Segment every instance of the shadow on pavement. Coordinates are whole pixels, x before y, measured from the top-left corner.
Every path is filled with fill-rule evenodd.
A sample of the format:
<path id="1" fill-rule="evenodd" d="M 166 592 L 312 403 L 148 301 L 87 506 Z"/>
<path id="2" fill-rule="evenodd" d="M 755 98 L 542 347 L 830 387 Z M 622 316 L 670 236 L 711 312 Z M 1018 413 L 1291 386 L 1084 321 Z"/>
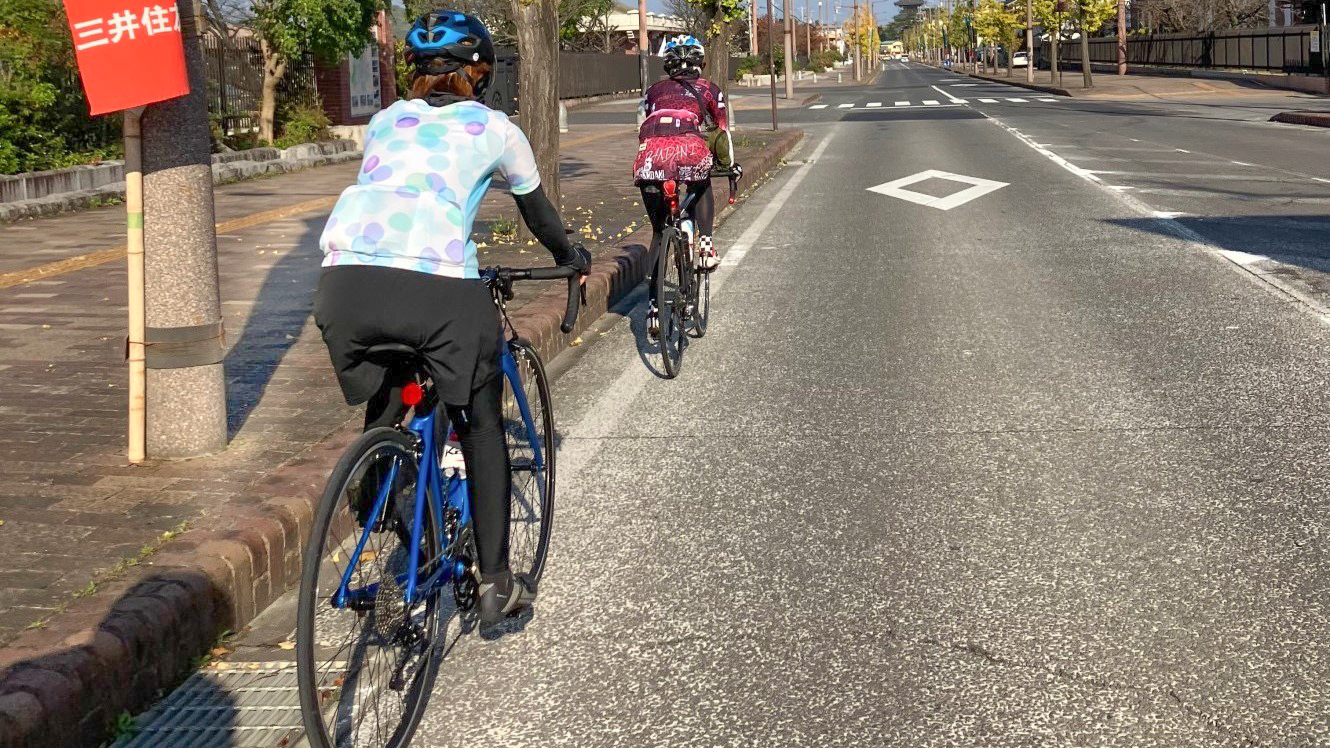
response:
<path id="1" fill-rule="evenodd" d="M 1299 266 L 1330 273 L 1330 245 L 1326 244 L 1325 237 L 1330 235 L 1330 215 L 1318 214 L 1294 215 L 1202 216 L 1180 216 L 1170 221 L 1192 230 L 1214 245 L 1225 250 L 1268 256 L 1286 264 Z M 1139 231 L 1173 237 L 1177 237 L 1162 219 L 1142 218 L 1110 219 L 1105 222 Z"/>
<path id="2" fill-rule="evenodd" d="M 261 400 L 277 368 L 288 351 L 298 340 L 312 311 L 313 299 L 321 264 L 321 255 L 316 240 L 323 230 L 324 217 L 304 219 L 305 226 L 296 245 L 284 254 L 268 271 L 247 317 L 243 331 L 227 355 L 224 365 L 228 399 L 228 438 L 234 438 Z"/>

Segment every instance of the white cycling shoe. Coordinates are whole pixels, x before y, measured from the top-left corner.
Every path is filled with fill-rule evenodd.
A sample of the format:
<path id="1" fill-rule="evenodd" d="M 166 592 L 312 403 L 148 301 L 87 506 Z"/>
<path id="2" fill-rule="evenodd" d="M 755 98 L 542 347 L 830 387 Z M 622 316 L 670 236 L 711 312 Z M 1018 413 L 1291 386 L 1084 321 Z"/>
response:
<path id="1" fill-rule="evenodd" d="M 712 237 L 708 236 L 702 236 L 697 239 L 698 253 L 698 265 L 699 269 L 708 272 L 714 271 L 720 265 L 720 259 L 714 247 Z"/>

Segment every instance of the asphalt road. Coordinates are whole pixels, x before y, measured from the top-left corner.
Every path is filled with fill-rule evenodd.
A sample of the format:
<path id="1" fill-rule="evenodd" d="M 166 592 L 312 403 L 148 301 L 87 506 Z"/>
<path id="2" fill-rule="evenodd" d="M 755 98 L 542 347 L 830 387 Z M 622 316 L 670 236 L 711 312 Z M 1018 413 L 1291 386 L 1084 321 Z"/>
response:
<path id="1" fill-rule="evenodd" d="M 689 350 L 680 380 L 655 380 L 639 361 L 641 307 L 603 336 L 557 384 L 564 459 L 554 555 L 537 613 L 523 631 L 491 643 L 467 638 L 453 653 L 419 745 L 1197 746 L 1330 744 L 1326 521 L 1330 332 L 1311 310 L 1151 213 L 1187 209 L 1204 216 L 1260 217 L 1267 246 L 1309 248 L 1281 219 L 1290 194 L 1330 199 L 1330 187 L 1295 175 L 1325 169 L 1323 133 L 1233 121 L 1123 113 L 1148 107 L 1034 101 L 1003 86 L 948 87 L 943 73 L 916 68 L 886 72 L 876 87 L 824 97 L 829 108 L 804 112 L 810 137 L 798 161 L 718 234 L 731 253 L 719 275 L 711 333 Z M 930 169 L 1006 184 L 947 211 L 867 189 Z M 912 188 L 937 199 L 971 185 L 933 178 Z M 1210 238 L 1227 236 L 1221 223 L 1183 223 Z M 1074 174 L 1031 143 L 1080 168 L 1119 174 Z M 1324 228 L 1323 202 L 1298 208 Z M 1174 180 L 1180 195 L 1145 190 Z"/>
<path id="2" fill-rule="evenodd" d="M 717 233 L 724 251 L 709 334 L 688 349 L 681 378 L 661 381 L 644 366 L 641 296 L 565 359 L 555 390 L 561 445 L 554 550 L 533 618 L 496 642 L 466 636 L 449 652 L 430 712 L 414 746 L 1330 746 L 1330 554 L 1327 550 L 1330 330 L 1312 279 L 1326 251 L 1327 133 L 1258 122 L 1259 102 L 1205 111 L 1206 103 L 1122 104 L 1057 100 L 913 66 L 892 66 L 875 85 L 827 93 L 820 108 L 788 112 L 809 134 L 788 167 Z M 282 640 L 290 634 L 289 600 L 268 613 L 252 639 Z M 241 657 L 272 660 L 278 648 L 251 641 Z M 575 123 L 623 116 L 609 107 L 575 113 Z"/>

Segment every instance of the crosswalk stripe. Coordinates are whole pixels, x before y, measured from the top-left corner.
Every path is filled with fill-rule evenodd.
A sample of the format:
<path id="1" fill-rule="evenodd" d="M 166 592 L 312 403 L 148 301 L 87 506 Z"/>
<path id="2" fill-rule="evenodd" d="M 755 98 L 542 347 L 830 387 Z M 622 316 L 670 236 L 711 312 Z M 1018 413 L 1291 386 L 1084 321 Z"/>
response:
<path id="1" fill-rule="evenodd" d="M 867 104 L 868 109 L 869 108 L 877 108 L 882 106 L 881 102 L 871 102 Z"/>
<path id="2" fill-rule="evenodd" d="M 1019 98 L 1008 98 L 1007 101 L 1017 103 L 1025 103 L 1027 99 Z"/>
<path id="3" fill-rule="evenodd" d="M 845 104 L 840 104 L 837 108 L 842 109 L 853 108 L 854 104 L 852 103 L 847 103 Z"/>
<path id="4" fill-rule="evenodd" d="M 813 110 L 817 110 L 827 108 L 828 105 L 824 104 L 819 104 L 808 107 Z"/>
<path id="5" fill-rule="evenodd" d="M 996 99 L 982 98 L 984 99 L 980 99 L 978 100 L 982 103 L 998 103 Z"/>
<path id="6" fill-rule="evenodd" d="M 935 106 L 939 105 L 939 102 L 935 100 L 925 100 L 923 103 L 927 106 Z"/>
<path id="7" fill-rule="evenodd" d="M 899 107 L 904 106 L 909 106 L 911 102 L 907 101 L 896 101 L 893 105 Z"/>

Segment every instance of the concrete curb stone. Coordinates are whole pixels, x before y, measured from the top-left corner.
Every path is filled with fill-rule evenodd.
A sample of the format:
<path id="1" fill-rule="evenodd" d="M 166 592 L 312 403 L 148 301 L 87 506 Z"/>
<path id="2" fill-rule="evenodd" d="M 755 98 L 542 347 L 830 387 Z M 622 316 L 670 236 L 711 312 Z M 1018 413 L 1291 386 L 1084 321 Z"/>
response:
<path id="1" fill-rule="evenodd" d="M 1271 117 L 1269 121 L 1319 127 L 1330 127 L 1330 111 L 1288 111 L 1278 113 Z"/>
<path id="2" fill-rule="evenodd" d="M 329 466 L 360 431 L 353 423 L 330 432 L 278 470 L 254 483 L 251 503 L 227 505 L 197 523 L 202 528 L 183 532 L 143 563 L 76 602 L 39 629 L 28 631 L 0 650 L 0 748 L 94 748 L 104 741 L 109 724 L 124 710 L 139 711 L 187 676 L 195 657 L 208 653 L 221 633 L 243 627 L 274 600 L 299 582 L 302 554 Z M 513 323 L 548 362 L 647 275 L 650 230 L 644 227 L 623 240 L 618 254 L 598 261 L 588 281 L 588 305 L 571 335 L 560 332 L 565 290 L 553 287 L 512 313 Z M 772 172 L 804 136 L 800 130 L 789 130 L 745 165 L 750 189 Z M 717 218 L 730 216 L 735 206 L 724 205 Z"/>

